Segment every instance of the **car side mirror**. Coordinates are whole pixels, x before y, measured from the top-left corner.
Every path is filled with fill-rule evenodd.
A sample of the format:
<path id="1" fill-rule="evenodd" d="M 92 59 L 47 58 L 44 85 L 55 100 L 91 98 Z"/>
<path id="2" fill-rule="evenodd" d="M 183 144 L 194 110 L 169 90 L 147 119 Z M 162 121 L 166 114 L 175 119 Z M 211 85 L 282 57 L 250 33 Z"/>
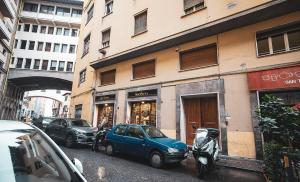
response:
<path id="1" fill-rule="evenodd" d="M 82 175 L 83 173 L 83 167 L 81 161 L 76 158 L 75 157 L 72 161 L 74 165 L 78 170 Z"/>

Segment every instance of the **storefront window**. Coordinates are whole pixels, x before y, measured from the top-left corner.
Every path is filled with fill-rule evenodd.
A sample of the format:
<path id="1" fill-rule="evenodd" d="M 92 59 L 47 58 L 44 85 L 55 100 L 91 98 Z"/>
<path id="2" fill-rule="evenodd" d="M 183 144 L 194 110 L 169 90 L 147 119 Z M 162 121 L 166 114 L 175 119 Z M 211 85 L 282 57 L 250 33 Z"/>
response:
<path id="1" fill-rule="evenodd" d="M 102 104 L 100 106 L 99 104 L 98 115 L 97 127 L 100 123 L 101 124 L 107 123 L 107 127 L 112 127 L 113 125 L 113 119 L 114 109 L 114 105 L 112 104 Z"/>
<path id="2" fill-rule="evenodd" d="M 156 127 L 156 102 L 154 101 L 149 101 L 145 102 L 133 102 L 131 105 L 131 122 L 132 124 L 136 124 L 151 125 Z"/>

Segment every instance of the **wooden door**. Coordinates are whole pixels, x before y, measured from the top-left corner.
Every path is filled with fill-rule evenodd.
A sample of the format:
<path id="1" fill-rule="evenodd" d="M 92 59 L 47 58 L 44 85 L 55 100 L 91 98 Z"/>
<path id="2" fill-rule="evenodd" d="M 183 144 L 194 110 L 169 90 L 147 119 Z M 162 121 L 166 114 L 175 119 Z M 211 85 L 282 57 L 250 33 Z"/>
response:
<path id="1" fill-rule="evenodd" d="M 213 97 L 196 98 L 188 99 L 184 99 L 183 103 L 184 105 L 185 118 L 186 126 L 186 143 L 191 146 L 195 137 L 195 131 L 192 126 L 194 125 L 197 128 L 218 128 L 218 106 L 217 97 L 215 96 Z"/>
<path id="2" fill-rule="evenodd" d="M 192 126 L 194 125 L 196 128 L 200 128 L 201 126 L 201 114 L 200 116 L 201 110 L 201 104 L 200 99 L 197 98 L 193 99 L 185 99 L 184 102 L 184 107 L 186 126 L 186 143 L 191 146 L 195 137 L 195 132 Z"/>

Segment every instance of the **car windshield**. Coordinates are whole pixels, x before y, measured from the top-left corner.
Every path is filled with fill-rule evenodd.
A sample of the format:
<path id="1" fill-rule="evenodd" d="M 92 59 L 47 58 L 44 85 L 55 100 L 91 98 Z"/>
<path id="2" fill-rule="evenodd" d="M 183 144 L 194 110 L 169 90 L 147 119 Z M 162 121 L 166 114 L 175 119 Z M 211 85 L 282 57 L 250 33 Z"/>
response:
<path id="1" fill-rule="evenodd" d="M 78 119 L 79 120 L 71 120 L 71 122 L 72 126 L 79 127 L 90 127 L 89 123 L 87 121 Z"/>
<path id="2" fill-rule="evenodd" d="M 152 126 L 142 126 L 142 127 L 147 134 L 150 138 L 164 138 L 166 137 L 161 131 L 156 128 Z"/>
<path id="3" fill-rule="evenodd" d="M 21 182 L 37 182 L 42 181 L 51 182 L 76 181 L 79 179 L 72 179 L 72 177 L 75 177 L 70 168 L 67 167 L 65 161 L 58 153 L 48 142 L 47 140 L 34 129 L 21 129 L 17 130 L 0 131 L 0 151 L 1 155 L 0 172 L 0 181 Z"/>

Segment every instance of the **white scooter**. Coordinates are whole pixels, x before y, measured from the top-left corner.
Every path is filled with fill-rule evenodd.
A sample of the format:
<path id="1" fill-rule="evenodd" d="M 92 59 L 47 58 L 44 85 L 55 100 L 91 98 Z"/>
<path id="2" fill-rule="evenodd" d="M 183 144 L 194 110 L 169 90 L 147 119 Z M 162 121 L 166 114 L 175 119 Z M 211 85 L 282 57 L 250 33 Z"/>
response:
<path id="1" fill-rule="evenodd" d="M 196 129 L 196 135 L 193 144 L 192 149 L 193 155 L 195 159 L 197 164 L 197 168 L 198 176 L 202 177 L 205 172 L 208 172 L 214 168 L 215 164 L 215 162 L 218 158 L 218 154 L 220 150 L 219 148 L 218 141 L 219 132 L 217 129 L 211 128 L 198 128 L 200 129 Z"/>

